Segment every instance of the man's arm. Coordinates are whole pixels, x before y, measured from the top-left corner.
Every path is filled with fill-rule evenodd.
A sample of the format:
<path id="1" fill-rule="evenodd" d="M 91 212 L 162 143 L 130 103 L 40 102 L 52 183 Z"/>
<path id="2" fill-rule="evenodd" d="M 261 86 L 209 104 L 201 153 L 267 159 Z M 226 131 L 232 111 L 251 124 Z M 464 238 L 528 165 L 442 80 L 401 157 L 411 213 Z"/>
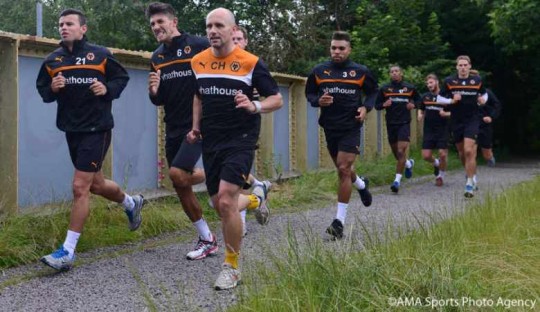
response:
<path id="1" fill-rule="evenodd" d="M 50 103 L 56 101 L 57 98 L 51 87 L 52 79 L 49 74 L 44 63 L 41 67 L 36 81 L 36 85 L 38 92 L 42 98 L 45 103 Z"/>
<path id="2" fill-rule="evenodd" d="M 153 65 L 151 65 L 151 66 L 148 78 L 148 88 L 150 101 L 155 105 L 157 106 L 164 105 L 163 101 L 160 95 L 160 82 L 161 72 L 158 68 L 157 71 Z"/>
<path id="3" fill-rule="evenodd" d="M 105 100 L 110 101 L 119 98 L 122 92 L 126 86 L 129 80 L 129 76 L 127 72 L 123 66 L 114 58 L 112 54 L 107 54 L 106 76 L 106 80 L 105 84 L 107 91 L 103 96 Z"/>
<path id="4" fill-rule="evenodd" d="M 364 98 L 363 106 L 366 107 L 367 112 L 371 111 L 374 107 L 377 99 L 378 93 L 378 85 L 377 81 L 370 71 L 368 70 L 366 74 L 363 86 L 362 85 L 365 96 L 365 100 Z"/>
<path id="5" fill-rule="evenodd" d="M 312 107 L 319 107 L 318 85 L 316 83 L 315 73 L 313 71 L 308 77 L 306 84 L 305 93 L 306 97 L 308 101 Z"/>
<path id="6" fill-rule="evenodd" d="M 187 139 L 189 143 L 194 143 L 201 138 L 200 127 L 200 123 L 202 115 L 202 100 L 198 94 L 196 93 L 193 98 L 193 102 L 192 129 L 187 135 Z"/>

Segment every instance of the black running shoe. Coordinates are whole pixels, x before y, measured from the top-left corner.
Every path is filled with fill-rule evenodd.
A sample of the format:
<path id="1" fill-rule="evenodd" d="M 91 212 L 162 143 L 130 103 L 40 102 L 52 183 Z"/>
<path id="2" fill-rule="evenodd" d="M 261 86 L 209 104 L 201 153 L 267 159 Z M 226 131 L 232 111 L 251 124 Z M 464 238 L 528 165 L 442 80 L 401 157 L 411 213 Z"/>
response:
<path id="1" fill-rule="evenodd" d="M 339 239 L 343 238 L 343 225 L 341 221 L 337 219 L 334 219 L 331 225 L 327 228 L 326 232 L 334 237 L 334 239 Z"/>
<path id="2" fill-rule="evenodd" d="M 361 190 L 358 190 L 361 200 L 365 207 L 367 207 L 371 205 L 372 203 L 372 196 L 369 190 L 369 179 L 364 177 L 360 177 L 360 179 L 364 181 L 365 185 L 365 188 Z"/>

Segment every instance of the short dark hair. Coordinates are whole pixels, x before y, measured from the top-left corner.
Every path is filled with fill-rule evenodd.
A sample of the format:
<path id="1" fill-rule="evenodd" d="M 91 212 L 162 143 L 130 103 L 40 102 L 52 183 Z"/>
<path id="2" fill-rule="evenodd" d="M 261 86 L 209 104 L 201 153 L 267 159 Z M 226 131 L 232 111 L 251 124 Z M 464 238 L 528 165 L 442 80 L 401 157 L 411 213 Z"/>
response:
<path id="1" fill-rule="evenodd" d="M 176 16 L 176 12 L 174 8 L 173 8 L 171 4 L 159 2 L 154 2 L 150 4 L 149 4 L 146 10 L 145 14 L 147 18 L 149 18 L 154 15 L 157 14 L 165 14 L 174 17 Z"/>
<path id="2" fill-rule="evenodd" d="M 248 33 L 245 27 L 241 26 L 237 26 L 237 29 L 242 32 L 244 39 L 244 40 L 248 40 Z"/>
<path id="3" fill-rule="evenodd" d="M 465 60 L 470 64 L 472 65 L 470 57 L 466 55 L 461 55 L 457 57 L 456 62 L 456 63 L 460 61 L 458 60 Z"/>
<path id="4" fill-rule="evenodd" d="M 403 72 L 403 71 L 400 65 L 398 64 L 391 64 L 389 67 L 389 72 L 390 72 L 392 68 L 396 67 L 401 71 L 399 72 Z"/>
<path id="5" fill-rule="evenodd" d="M 351 43 L 351 39 L 349 33 L 344 31 L 335 31 L 332 36 L 332 40 L 341 40 L 346 41 L 350 44 Z"/>
<path id="6" fill-rule="evenodd" d="M 77 15 L 79 19 L 79 22 L 81 26 L 86 25 L 86 17 L 82 11 L 76 9 L 70 8 L 62 11 L 59 15 L 59 17 L 61 17 L 69 15 Z"/>
<path id="7" fill-rule="evenodd" d="M 432 73 L 431 73 L 427 75 L 425 79 L 426 80 L 432 79 L 438 81 L 438 78 L 436 74 Z"/>

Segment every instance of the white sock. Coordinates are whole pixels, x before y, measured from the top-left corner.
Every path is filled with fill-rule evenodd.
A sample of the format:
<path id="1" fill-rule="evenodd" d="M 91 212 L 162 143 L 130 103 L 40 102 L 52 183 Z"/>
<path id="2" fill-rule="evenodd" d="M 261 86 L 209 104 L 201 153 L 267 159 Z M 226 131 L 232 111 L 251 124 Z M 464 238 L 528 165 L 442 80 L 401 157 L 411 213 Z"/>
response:
<path id="1" fill-rule="evenodd" d="M 434 163 L 434 167 L 439 167 L 440 165 L 440 160 L 437 158 L 435 158 Z"/>
<path id="2" fill-rule="evenodd" d="M 405 165 L 405 167 L 410 169 L 412 166 L 412 162 L 408 159 L 407 158 Z"/>
<path id="3" fill-rule="evenodd" d="M 445 174 L 445 171 L 444 170 L 440 170 L 439 173 L 439 177 L 444 178 Z"/>
<path id="4" fill-rule="evenodd" d="M 201 219 L 193 223 L 193 224 L 196 228 L 199 235 L 203 240 L 207 241 L 211 241 L 212 239 L 212 234 L 206 222 L 202 217 Z"/>
<path id="5" fill-rule="evenodd" d="M 353 183 L 353 185 L 354 185 L 356 189 L 361 190 L 363 190 L 365 187 L 365 183 L 357 174 L 357 178 L 356 179 Z"/>
<path id="6" fill-rule="evenodd" d="M 70 230 L 69 231 L 68 229 L 66 238 L 64 243 L 63 244 L 64 249 L 68 251 L 70 257 L 74 257 L 74 252 L 76 248 L 79 238 L 81 234 Z"/>
<path id="7" fill-rule="evenodd" d="M 477 175 L 475 174 L 472 179 L 474 184 L 477 184 Z"/>
<path id="8" fill-rule="evenodd" d="M 135 203 L 133 199 L 129 194 L 125 193 L 125 196 L 123 201 L 122 204 L 124 206 L 125 210 L 131 211 L 135 207 Z"/>
<path id="9" fill-rule="evenodd" d="M 240 213 L 242 221 L 243 227 L 245 230 L 246 228 L 246 217 L 247 209 L 245 209 L 240 212 Z"/>
<path id="10" fill-rule="evenodd" d="M 337 210 L 336 219 L 340 220 L 342 223 L 343 224 L 345 223 L 345 219 L 347 214 L 348 203 L 342 203 L 338 202 L 337 206 Z"/>
<path id="11" fill-rule="evenodd" d="M 395 179 L 395 181 L 400 182 L 402 177 L 402 175 L 400 174 L 396 174 Z"/>
<path id="12" fill-rule="evenodd" d="M 474 178 L 467 178 L 466 185 L 473 185 L 474 184 L 473 179 Z"/>

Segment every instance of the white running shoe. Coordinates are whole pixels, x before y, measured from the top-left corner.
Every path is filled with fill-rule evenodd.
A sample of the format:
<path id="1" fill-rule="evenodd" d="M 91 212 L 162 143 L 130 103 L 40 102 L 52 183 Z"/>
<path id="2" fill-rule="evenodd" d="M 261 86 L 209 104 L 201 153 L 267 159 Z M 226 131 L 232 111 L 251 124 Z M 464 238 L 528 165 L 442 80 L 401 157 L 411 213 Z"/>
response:
<path id="1" fill-rule="evenodd" d="M 218 247 L 216 238 L 212 233 L 212 240 L 210 241 L 203 240 L 200 236 L 196 246 L 195 249 L 187 254 L 186 257 L 189 260 L 199 260 L 207 257 L 214 254 L 218 252 Z"/>
<path id="2" fill-rule="evenodd" d="M 219 274 L 214 286 L 216 290 L 223 290 L 230 289 L 236 287 L 241 280 L 241 275 L 239 270 L 234 268 L 225 262 L 222 266 L 222 270 Z"/>

